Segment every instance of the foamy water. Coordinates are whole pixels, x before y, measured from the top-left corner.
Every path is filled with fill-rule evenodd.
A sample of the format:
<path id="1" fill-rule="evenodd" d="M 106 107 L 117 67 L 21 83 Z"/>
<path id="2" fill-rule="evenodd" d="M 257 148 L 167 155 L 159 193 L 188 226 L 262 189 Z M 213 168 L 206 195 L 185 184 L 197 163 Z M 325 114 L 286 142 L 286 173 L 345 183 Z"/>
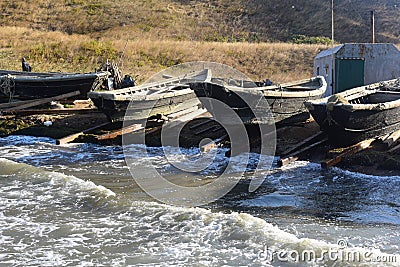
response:
<path id="1" fill-rule="evenodd" d="M 81 266 L 202 266 L 399 266 L 400 262 L 400 176 L 379 177 L 353 173 L 335 168 L 323 172 L 316 163 L 300 162 L 281 169 L 269 170 L 265 165 L 256 173 L 266 179 L 263 184 L 255 193 L 248 193 L 249 180 L 244 179 L 232 192 L 222 199 L 203 207 L 193 208 L 176 207 L 156 202 L 140 189 L 131 178 L 121 147 L 106 147 L 84 144 L 56 146 L 52 139 L 24 137 L 0 138 L 0 181 L 2 189 L 0 193 L 0 264 L 7 266 L 58 266 L 62 265 Z M 136 158 L 139 164 L 153 164 L 162 173 L 181 180 L 182 175 L 164 159 L 162 149 L 153 148 L 148 159 Z M 203 173 L 184 176 L 189 184 L 205 177 L 214 179 L 228 159 L 221 154 Z M 131 146 L 129 156 L 134 158 L 143 147 Z M 196 154 L 196 151 L 183 151 L 188 154 Z"/>

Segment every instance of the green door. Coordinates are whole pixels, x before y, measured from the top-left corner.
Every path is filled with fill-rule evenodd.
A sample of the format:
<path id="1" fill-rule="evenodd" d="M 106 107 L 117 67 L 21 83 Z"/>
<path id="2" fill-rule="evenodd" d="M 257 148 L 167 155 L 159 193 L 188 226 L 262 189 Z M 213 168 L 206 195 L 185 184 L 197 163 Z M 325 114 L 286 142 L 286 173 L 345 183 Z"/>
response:
<path id="1" fill-rule="evenodd" d="M 364 59 L 356 59 L 352 58 L 348 59 L 345 58 L 335 59 L 335 92 L 333 93 L 338 93 L 346 90 L 352 88 L 364 85 Z"/>

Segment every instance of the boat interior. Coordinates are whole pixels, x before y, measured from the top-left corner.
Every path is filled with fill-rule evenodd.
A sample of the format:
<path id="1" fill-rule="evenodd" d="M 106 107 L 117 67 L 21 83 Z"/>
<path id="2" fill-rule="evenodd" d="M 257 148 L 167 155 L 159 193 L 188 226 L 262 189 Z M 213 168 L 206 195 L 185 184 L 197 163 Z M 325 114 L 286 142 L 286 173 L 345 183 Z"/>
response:
<path id="1" fill-rule="evenodd" d="M 394 91 L 378 90 L 368 94 L 364 95 L 353 98 L 347 100 L 351 104 L 375 104 L 389 102 L 395 101 L 400 99 L 400 90 L 398 91 Z"/>
<path id="2" fill-rule="evenodd" d="M 104 93 L 106 93 L 114 95 L 138 95 L 136 96 L 143 95 L 163 94 L 162 93 L 177 91 L 190 88 L 189 87 L 189 85 L 185 84 L 171 84 L 163 86 L 145 87 L 146 86 L 131 87 L 113 91 L 108 91 Z"/>
<path id="3" fill-rule="evenodd" d="M 269 85 L 266 85 L 264 81 L 259 82 L 255 82 L 247 80 L 228 79 L 224 78 L 213 78 L 210 80 L 214 83 L 222 85 L 227 85 L 236 87 L 247 88 L 254 88 L 256 89 L 262 87 L 263 90 L 289 91 L 310 91 L 318 89 L 321 87 L 320 81 L 319 79 L 303 80 L 295 82 Z"/>

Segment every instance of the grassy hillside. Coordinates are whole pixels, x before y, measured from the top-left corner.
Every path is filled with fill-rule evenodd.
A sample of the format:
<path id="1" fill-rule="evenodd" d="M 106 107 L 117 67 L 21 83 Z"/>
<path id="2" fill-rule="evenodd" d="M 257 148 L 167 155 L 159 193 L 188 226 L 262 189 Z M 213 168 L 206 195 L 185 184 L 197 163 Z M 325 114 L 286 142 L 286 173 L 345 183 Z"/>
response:
<path id="1" fill-rule="evenodd" d="M 4 0 L 0 2 L 0 68 L 20 69 L 20 57 L 25 56 L 37 71 L 73 71 L 84 72 L 93 70 L 106 60 L 118 61 L 127 40 L 129 40 L 121 65 L 124 72 L 139 76 L 141 82 L 153 74 L 172 65 L 190 61 L 214 61 L 235 67 L 256 80 L 268 78 L 277 82 L 281 82 L 309 77 L 312 73 L 313 59 L 318 52 L 327 48 L 326 44 L 305 44 L 295 45 L 290 42 L 307 43 L 324 43 L 330 35 L 330 0 L 196 0 L 143 0 L 139 1 L 111 0 Z M 376 23 L 377 41 L 400 43 L 400 0 L 335 0 L 336 40 L 342 42 L 367 42 L 369 38 L 369 10 L 374 9 L 376 13 Z"/>
<path id="2" fill-rule="evenodd" d="M 1 13 L 0 18 L 1 25 L 28 27 L 35 29 L 85 34 L 91 33 L 93 37 L 107 36 L 111 38 L 131 39 L 136 38 L 152 38 L 174 40 L 219 41 L 291 41 L 294 35 L 300 34 L 308 36 L 330 36 L 330 0 L 309 0 L 305 1 L 293 0 L 145 0 L 138 1 L 112 0 L 3 0 L 0 4 Z M 392 42 L 399 43 L 400 33 L 400 0 L 335 0 L 335 9 L 336 37 L 339 42 L 369 42 L 369 10 L 376 10 L 376 30 L 378 42 Z"/>
<path id="3" fill-rule="evenodd" d="M 324 45 L 300 45 L 284 43 L 229 43 L 161 40 L 157 42 L 150 40 L 133 40 L 128 42 L 120 66 L 124 73 L 128 73 L 134 76 L 138 75 L 139 80 L 143 81 L 159 71 L 176 64 L 194 61 L 213 61 L 234 67 L 256 80 L 268 78 L 277 82 L 281 82 L 310 77 L 312 73 L 313 58 L 319 51 L 328 48 Z M 14 27 L 0 27 L 0 35 L 5 38 L 0 39 L 0 69 L 21 69 L 20 60 L 22 56 L 26 57 L 33 67 L 34 71 L 64 71 L 83 72 L 92 71 L 107 59 L 118 61 L 127 42 L 123 39 L 108 40 L 104 39 L 96 39 L 86 35 L 70 34 L 59 32 L 46 32 L 24 28 Z"/>

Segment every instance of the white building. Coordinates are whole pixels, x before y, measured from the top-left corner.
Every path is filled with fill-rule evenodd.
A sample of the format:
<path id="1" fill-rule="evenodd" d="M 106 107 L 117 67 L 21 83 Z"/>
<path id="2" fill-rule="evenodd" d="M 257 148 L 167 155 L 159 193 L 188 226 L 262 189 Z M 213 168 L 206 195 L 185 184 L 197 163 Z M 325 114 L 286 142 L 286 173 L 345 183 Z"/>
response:
<path id="1" fill-rule="evenodd" d="M 400 77 L 400 51 L 392 44 L 379 43 L 375 44 L 370 43 L 366 44 L 344 44 L 321 52 L 314 58 L 314 75 L 321 75 L 325 77 L 328 86 L 326 96 L 346 90 L 355 87 Z M 332 84 L 334 89 L 332 91 Z"/>

